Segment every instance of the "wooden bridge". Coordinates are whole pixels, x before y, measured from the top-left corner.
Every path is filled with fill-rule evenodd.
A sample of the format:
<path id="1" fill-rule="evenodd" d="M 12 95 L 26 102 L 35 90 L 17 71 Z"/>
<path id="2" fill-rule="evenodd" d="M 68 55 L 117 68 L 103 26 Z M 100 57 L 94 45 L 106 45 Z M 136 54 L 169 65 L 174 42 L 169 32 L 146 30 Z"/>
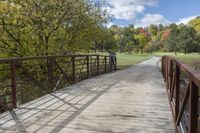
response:
<path id="1" fill-rule="evenodd" d="M 3 65 L 1 70 L 5 71 L 5 64 L 11 66 L 9 70 L 11 76 L 10 85 L 5 86 L 1 87 L 1 94 L 6 94 L 6 99 L 3 99 L 5 104 L 1 104 L 5 112 L 0 115 L 0 132 L 6 132 L 11 133 L 16 132 L 29 133 L 56 133 L 60 132 L 67 133 L 99 133 L 103 132 L 108 133 L 171 133 L 179 132 L 192 133 L 199 133 L 199 96 L 199 92 L 200 84 L 199 79 L 199 74 L 173 58 L 166 56 L 161 59 L 158 56 L 122 71 L 112 72 L 114 67 L 110 62 L 109 57 L 96 55 L 84 56 L 80 56 L 55 57 L 51 57 L 20 59 L 8 59 L 0 61 Z M 50 93 L 34 100 L 29 97 L 30 102 L 23 104 L 23 89 L 21 94 L 16 94 L 18 88 L 27 88 L 28 84 L 38 86 L 33 89 L 41 89 Z M 47 79 L 37 77 L 37 73 L 42 73 L 38 69 L 43 69 L 42 74 L 46 75 Z M 38 71 L 29 68 L 40 65 L 37 68 Z M 27 82 L 25 76 L 30 77 Z M 38 62 L 38 60 L 42 61 L 47 60 L 44 62 Z M 6 73 L 2 73 L 6 77 Z M 63 88 L 58 90 L 56 88 Z M 4 77 L 3 81 L 6 81 Z M 79 80 L 86 79 L 82 81 Z M 8 91 L 9 93 L 4 93 Z"/>

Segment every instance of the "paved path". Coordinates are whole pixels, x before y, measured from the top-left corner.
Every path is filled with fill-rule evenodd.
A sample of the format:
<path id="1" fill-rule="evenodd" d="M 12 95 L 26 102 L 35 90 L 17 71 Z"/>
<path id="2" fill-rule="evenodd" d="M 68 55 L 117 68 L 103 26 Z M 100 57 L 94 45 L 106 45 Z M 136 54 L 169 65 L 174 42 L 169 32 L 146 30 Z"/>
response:
<path id="1" fill-rule="evenodd" d="M 36 100 L 23 105 L 17 109 L 0 115 L 0 132 L 11 132 L 46 133 L 103 133 L 101 132 L 110 133 L 175 133 L 172 118 L 164 84 L 162 77 L 157 65 L 159 58 L 153 57 L 153 58 L 128 69 L 127 70 L 119 71 L 115 73 L 104 75 L 83 81 L 59 91 L 51 95 L 47 95 Z"/>

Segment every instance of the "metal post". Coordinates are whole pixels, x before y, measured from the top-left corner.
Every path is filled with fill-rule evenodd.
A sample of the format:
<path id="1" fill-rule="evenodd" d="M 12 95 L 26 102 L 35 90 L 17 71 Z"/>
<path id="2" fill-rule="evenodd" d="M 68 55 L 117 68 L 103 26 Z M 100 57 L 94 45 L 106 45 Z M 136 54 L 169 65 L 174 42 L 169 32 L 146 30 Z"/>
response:
<path id="1" fill-rule="evenodd" d="M 115 62 L 114 66 L 115 72 L 117 69 L 117 57 L 115 57 L 115 61 L 114 64 Z"/>
<path id="2" fill-rule="evenodd" d="M 96 58 L 97 60 L 97 75 L 101 74 L 100 73 L 99 62 L 99 56 L 98 54 Z"/>
<path id="3" fill-rule="evenodd" d="M 164 71 L 164 58 L 162 56 L 161 61 L 162 69 L 162 73 L 164 77 L 164 81 L 166 81 L 165 78 L 164 74 L 165 76 Z"/>
<path id="4" fill-rule="evenodd" d="M 166 63 L 167 61 L 166 66 L 166 83 L 168 91 L 169 89 L 169 59 L 167 59 Z"/>
<path id="5" fill-rule="evenodd" d="M 112 62 L 111 57 L 109 57 L 110 69 L 111 72 L 112 70 Z"/>
<path id="6" fill-rule="evenodd" d="M 90 76 L 90 69 L 89 68 L 90 64 L 89 55 L 86 56 L 87 64 L 87 78 L 91 77 Z"/>
<path id="7" fill-rule="evenodd" d="M 175 120 L 177 120 L 179 112 L 179 101 L 180 97 L 179 99 L 180 95 L 180 68 L 177 64 L 176 67 L 176 72 L 175 77 L 176 75 L 175 84 L 175 96 L 176 94 L 175 99 Z M 172 95 L 171 97 L 173 97 Z M 173 101 L 173 98 L 172 99 Z"/>
<path id="8" fill-rule="evenodd" d="M 198 101 L 199 89 L 192 81 L 190 90 L 189 103 L 189 133 L 197 133 L 198 127 Z"/>
<path id="9" fill-rule="evenodd" d="M 48 68 L 49 78 L 50 87 L 53 92 L 54 87 L 53 84 L 54 84 L 53 77 L 53 63 L 54 63 L 52 58 L 49 58 Z"/>
<path id="10" fill-rule="evenodd" d="M 72 58 L 72 78 L 74 84 L 76 81 L 75 67 L 75 56 L 74 55 L 70 58 Z"/>
<path id="11" fill-rule="evenodd" d="M 105 74 L 107 71 L 107 56 L 104 57 L 105 63 Z"/>
<path id="12" fill-rule="evenodd" d="M 170 69 L 169 72 L 169 79 L 170 77 L 169 84 L 169 89 L 171 93 L 172 86 L 173 72 L 173 62 L 174 61 L 170 60 L 170 62 L 169 66 L 170 64 L 169 69 Z"/>
<path id="13" fill-rule="evenodd" d="M 12 105 L 13 107 L 11 108 L 16 108 L 17 106 L 17 96 L 16 92 L 17 94 L 16 89 L 16 73 L 15 62 L 13 61 L 10 62 L 11 70 L 11 81 L 12 95 Z"/>

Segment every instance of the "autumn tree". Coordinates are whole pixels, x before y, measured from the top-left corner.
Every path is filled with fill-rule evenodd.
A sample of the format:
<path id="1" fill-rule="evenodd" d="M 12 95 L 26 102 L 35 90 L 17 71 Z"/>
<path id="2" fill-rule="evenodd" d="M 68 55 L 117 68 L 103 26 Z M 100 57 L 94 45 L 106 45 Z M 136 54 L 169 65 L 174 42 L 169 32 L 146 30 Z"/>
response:
<path id="1" fill-rule="evenodd" d="M 144 29 L 141 29 L 139 34 L 135 35 L 135 37 L 138 41 L 139 43 L 138 47 L 140 50 L 141 54 L 143 54 L 144 50 L 144 49 L 148 44 L 149 39 L 146 32 L 145 33 Z"/>
<path id="2" fill-rule="evenodd" d="M 156 45 L 158 41 L 157 32 L 158 34 L 158 27 L 155 25 L 153 24 L 148 27 L 148 32 L 150 35 L 150 44 L 149 42 L 150 46 L 148 47 L 151 49 L 149 49 L 151 52 L 152 54 L 154 52 Z"/>

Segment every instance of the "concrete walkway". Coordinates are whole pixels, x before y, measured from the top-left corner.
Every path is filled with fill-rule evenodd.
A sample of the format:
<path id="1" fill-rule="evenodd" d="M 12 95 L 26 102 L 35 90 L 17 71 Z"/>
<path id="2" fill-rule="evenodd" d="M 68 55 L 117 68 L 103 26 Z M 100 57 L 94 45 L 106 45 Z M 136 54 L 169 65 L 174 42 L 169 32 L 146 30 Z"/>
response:
<path id="1" fill-rule="evenodd" d="M 130 68 L 129 69 L 110 74 L 104 75 L 83 81 L 59 91 L 53 94 L 45 96 L 21 106 L 17 109 L 0 115 L 0 132 L 13 133 L 17 132 L 40 133 L 101 133 L 103 132 L 110 133 L 175 133 L 171 113 L 162 76 L 157 65 L 159 58 L 153 56 L 153 58 Z"/>

